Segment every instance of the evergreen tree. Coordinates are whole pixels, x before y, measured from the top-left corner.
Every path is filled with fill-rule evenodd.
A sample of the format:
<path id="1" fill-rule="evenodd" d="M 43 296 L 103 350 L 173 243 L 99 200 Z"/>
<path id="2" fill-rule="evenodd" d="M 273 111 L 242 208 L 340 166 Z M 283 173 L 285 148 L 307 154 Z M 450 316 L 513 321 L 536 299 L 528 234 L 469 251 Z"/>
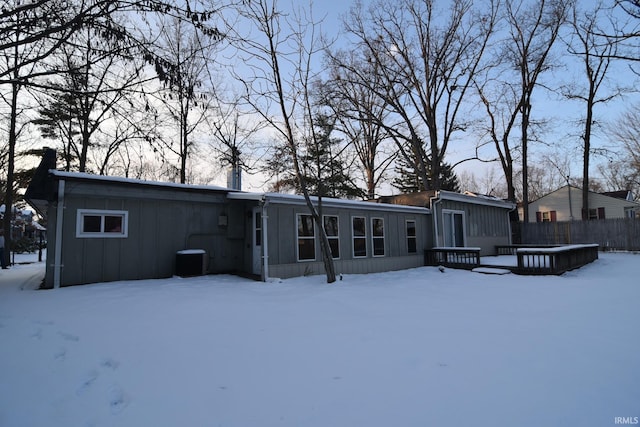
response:
<path id="1" fill-rule="evenodd" d="M 355 184 L 349 173 L 349 169 L 341 157 L 341 139 L 330 137 L 335 127 L 335 122 L 326 115 L 319 114 L 316 119 L 316 128 L 313 136 L 307 139 L 306 150 L 299 159 L 302 166 L 302 175 L 311 194 L 325 197 L 354 199 L 355 198 L 364 198 L 365 192 Z M 276 191 L 285 191 L 292 190 L 297 193 L 301 193 L 300 183 L 290 166 L 292 157 L 287 153 L 285 148 L 278 148 L 269 164 L 269 168 L 280 176 L 272 187 Z"/>
<path id="2" fill-rule="evenodd" d="M 406 156 L 398 156 L 395 169 L 397 175 L 393 180 L 392 185 L 404 194 L 425 191 L 425 187 L 416 167 L 417 159 L 415 152 L 411 149 L 409 158 Z M 451 165 L 443 162 L 440 166 L 439 175 L 440 189 L 450 191 L 459 192 L 460 190 L 458 178 L 455 174 Z M 430 184 L 434 182 L 433 177 L 430 158 L 428 156 L 425 164 L 427 167 L 427 177 Z"/>

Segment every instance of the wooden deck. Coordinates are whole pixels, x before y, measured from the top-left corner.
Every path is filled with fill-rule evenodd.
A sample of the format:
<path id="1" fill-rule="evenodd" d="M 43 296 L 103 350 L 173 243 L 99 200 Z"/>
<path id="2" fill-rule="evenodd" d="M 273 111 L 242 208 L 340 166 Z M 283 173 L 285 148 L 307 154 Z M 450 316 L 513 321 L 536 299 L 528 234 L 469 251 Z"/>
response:
<path id="1" fill-rule="evenodd" d="M 596 260 L 598 256 L 599 244 L 583 244 L 581 245 L 546 245 L 534 247 L 523 245 L 497 246 L 496 251 L 498 256 L 515 255 L 517 259 L 517 265 L 503 265 L 499 263 L 483 264 L 480 257 L 480 248 L 448 247 L 438 247 L 425 251 L 425 265 L 434 266 L 440 265 L 453 268 L 458 268 L 471 270 L 480 267 L 506 269 L 516 274 L 527 275 L 560 275 L 566 272 L 583 266 Z"/>

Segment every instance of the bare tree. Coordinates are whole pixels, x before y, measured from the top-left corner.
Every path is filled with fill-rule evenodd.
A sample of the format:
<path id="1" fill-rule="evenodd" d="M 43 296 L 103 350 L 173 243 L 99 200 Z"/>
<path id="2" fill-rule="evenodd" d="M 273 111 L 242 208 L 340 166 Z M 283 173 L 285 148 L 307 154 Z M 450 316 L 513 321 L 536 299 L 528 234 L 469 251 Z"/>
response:
<path id="1" fill-rule="evenodd" d="M 592 140 L 593 128 L 597 123 L 594 110 L 596 105 L 607 103 L 621 94 L 622 89 L 618 87 L 607 88 L 606 84 L 610 78 L 612 59 L 617 55 L 618 43 L 617 39 L 602 35 L 605 31 L 601 26 L 611 20 L 610 9 L 604 7 L 602 2 L 598 2 L 592 10 L 584 11 L 578 9 L 577 3 L 572 6 L 570 23 L 572 28 L 571 39 L 567 41 L 568 51 L 582 63 L 583 67 L 584 84 L 579 84 L 565 91 L 565 97 L 583 102 L 585 108 L 584 121 L 584 126 L 581 137 L 582 141 L 583 164 L 582 187 L 582 219 L 589 219 L 589 205 L 590 161 L 592 153 Z"/>
<path id="2" fill-rule="evenodd" d="M 475 86 L 485 107 L 489 121 L 485 131 L 494 144 L 506 179 L 509 199 L 515 202 L 515 161 L 520 157 L 522 168 L 522 198 L 525 216 L 524 221 L 528 221 L 529 186 L 528 159 L 533 94 L 539 83 L 540 75 L 551 68 L 549 56 L 557 38 L 561 27 L 565 22 L 569 0 L 546 0 L 535 2 L 529 2 L 525 0 L 508 0 L 505 5 L 505 18 L 507 36 L 504 40 L 502 49 L 499 54 L 500 62 L 480 80 L 475 82 Z M 518 146 L 512 142 L 512 133 L 520 126 L 520 141 Z"/>
<path id="3" fill-rule="evenodd" d="M 609 182 L 614 183 L 620 188 L 634 190 L 637 197 L 640 193 L 640 104 L 635 104 L 630 106 L 628 110 L 617 120 L 609 126 L 608 132 L 612 137 L 614 143 L 622 143 L 622 151 L 619 161 L 608 165 L 610 170 L 607 177 Z"/>
<path id="4" fill-rule="evenodd" d="M 4 253 L 6 264 L 9 264 L 9 258 L 12 245 L 12 215 L 16 192 L 14 187 L 15 181 L 16 148 L 19 137 L 24 125 L 19 122 L 23 106 L 19 102 L 19 98 L 26 88 L 22 83 L 24 76 L 33 72 L 35 65 L 26 59 L 32 56 L 37 56 L 44 48 L 42 43 L 36 43 L 24 46 L 20 43 L 30 35 L 21 29 L 19 23 L 25 16 L 21 13 L 16 13 L 5 21 L 17 28 L 13 31 L 2 34 L 2 42 L 7 43 L 10 47 L 0 51 L 0 72 L 7 76 L 7 84 L 0 85 L 3 90 L 8 87 L 8 91 L 0 91 L 1 100 L 8 106 L 8 120 L 6 156 L 3 160 L 6 165 L 6 176 L 4 194 L 5 213 L 2 226 L 5 231 L 5 249 Z"/>
<path id="5" fill-rule="evenodd" d="M 368 90 L 367 86 L 377 87 L 382 84 L 382 77 L 371 62 L 362 57 L 361 52 L 338 51 L 328 53 L 327 58 L 329 73 L 328 79 L 321 87 L 319 91 L 325 104 L 329 107 L 337 121 L 337 129 L 346 135 L 349 146 L 353 149 L 360 165 L 367 191 L 368 199 L 374 199 L 376 195 L 376 189 L 393 161 L 397 156 L 397 151 L 385 149 L 391 139 L 382 124 L 388 114 L 385 102 L 375 94 L 380 92 L 381 88 L 375 91 Z M 343 76 L 344 73 L 350 73 L 350 70 L 358 70 L 359 76 Z M 367 76 L 368 85 L 364 85 L 359 82 L 358 77 Z"/>
<path id="6" fill-rule="evenodd" d="M 346 32 L 356 40 L 353 50 L 363 50 L 366 60 L 372 63 L 382 82 L 375 81 L 348 62 L 340 65 L 348 71 L 344 76 L 352 76 L 354 83 L 358 83 L 379 98 L 389 113 L 382 122 L 374 116 L 366 118 L 377 121 L 398 144 L 398 149 L 408 161 L 413 157 L 409 153 L 417 153 L 416 170 L 422 178 L 425 188 L 440 189 L 440 169 L 449 145 L 455 133 L 465 129 L 469 122 L 462 114 L 463 105 L 475 75 L 479 70 L 489 41 L 493 33 L 498 10 L 497 3 L 489 1 L 474 9 L 470 0 L 456 0 L 447 6 L 448 15 L 431 0 L 406 0 L 390 2 L 380 0 L 372 3 L 365 12 L 360 2 L 356 3 L 345 22 Z"/>
<path id="7" fill-rule="evenodd" d="M 103 145 L 107 146 L 107 158 L 125 140 L 122 135 L 110 135 L 109 128 L 122 129 L 118 122 L 124 121 L 130 123 L 135 114 L 124 111 L 132 109 L 136 91 L 141 83 L 141 73 L 143 65 L 140 61 L 124 60 L 110 51 L 110 47 L 99 38 L 94 38 L 89 30 L 79 31 L 69 39 L 70 43 L 62 46 L 50 59 L 57 61 L 50 64 L 59 70 L 59 77 L 48 82 L 39 117 L 33 121 L 41 128 L 42 135 L 63 143 L 62 151 L 67 170 L 76 169 L 81 172 L 87 172 L 91 167 L 88 162 L 91 154 Z M 102 167 L 92 165 L 102 171 Z M 115 115 L 117 122 L 112 121 Z"/>
<path id="8" fill-rule="evenodd" d="M 213 50 L 217 40 L 210 41 L 206 38 L 202 38 L 191 26 L 176 18 L 172 18 L 164 22 L 161 33 L 162 55 L 165 62 L 170 64 L 177 72 L 174 77 L 166 81 L 166 90 L 160 92 L 159 99 L 164 106 L 172 122 L 177 125 L 178 133 L 177 138 L 169 131 L 167 136 L 161 139 L 166 149 L 178 157 L 179 163 L 179 183 L 185 183 L 187 178 L 187 163 L 196 147 L 196 142 L 193 137 L 196 130 L 206 122 L 208 108 L 211 101 L 202 86 L 209 74 L 209 58 L 213 57 Z"/>
<path id="9" fill-rule="evenodd" d="M 319 52 L 318 43 L 317 24 L 310 16 L 302 17 L 303 10 L 291 17 L 285 15 L 278 9 L 277 0 L 253 0 L 240 9 L 240 15 L 250 23 L 255 34 L 233 34 L 232 38 L 241 54 L 243 62 L 251 68 L 252 74 L 248 76 L 236 76 L 244 84 L 246 91 L 246 101 L 286 145 L 293 162 L 293 167 L 307 205 L 317 229 L 320 239 L 321 252 L 328 284 L 334 282 L 336 277 L 331 250 L 322 220 L 322 198 L 319 196 L 317 205 L 313 202 L 304 177 L 299 159 L 299 150 L 305 138 L 316 139 L 312 105 L 311 84 L 315 79 L 311 67 L 311 61 Z"/>
<path id="10" fill-rule="evenodd" d="M 256 152 L 255 136 L 265 125 L 254 119 L 247 113 L 242 111 L 241 96 L 231 95 L 229 100 L 225 100 L 223 95 L 216 89 L 216 85 L 211 78 L 211 104 L 206 122 L 211 138 L 208 143 L 215 153 L 221 164 L 229 166 L 232 174 L 238 174 L 233 178 L 237 181 L 238 189 L 241 189 L 241 170 L 251 172 L 260 158 L 251 160 L 250 155 Z"/>

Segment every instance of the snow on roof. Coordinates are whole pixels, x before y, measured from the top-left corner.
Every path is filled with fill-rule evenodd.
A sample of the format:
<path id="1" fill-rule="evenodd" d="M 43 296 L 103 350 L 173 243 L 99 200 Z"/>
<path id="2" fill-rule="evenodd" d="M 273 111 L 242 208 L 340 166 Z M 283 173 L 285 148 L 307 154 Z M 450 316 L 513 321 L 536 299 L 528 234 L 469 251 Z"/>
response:
<path id="1" fill-rule="evenodd" d="M 356 200 L 328 198 L 322 197 L 322 202 L 323 206 L 344 208 L 349 207 L 356 209 L 408 212 L 427 214 L 431 212 L 430 209 L 421 207 L 390 204 Z M 297 205 L 305 205 L 306 203 L 304 196 L 295 194 L 275 193 L 255 193 L 231 192 L 227 194 L 228 199 L 243 200 L 267 201 L 270 203 L 275 203 Z M 319 198 L 313 195 L 311 199 L 314 204 L 318 204 Z"/>
<path id="2" fill-rule="evenodd" d="M 438 197 L 442 200 L 446 200 L 457 201 L 476 204 L 498 207 L 508 209 L 515 209 L 516 204 L 512 202 L 506 201 L 497 197 L 467 192 L 463 194 L 449 191 L 442 190 L 438 192 Z"/>
<path id="3" fill-rule="evenodd" d="M 67 172 L 55 170 L 49 170 L 50 174 L 56 177 L 61 178 L 86 180 L 119 183 L 125 183 L 141 185 L 146 185 L 158 187 L 162 187 L 186 189 L 206 190 L 215 191 L 234 191 L 228 188 L 216 186 L 203 185 L 183 184 L 171 182 L 149 181 L 122 177 L 98 175 L 86 173 L 74 172 Z"/>

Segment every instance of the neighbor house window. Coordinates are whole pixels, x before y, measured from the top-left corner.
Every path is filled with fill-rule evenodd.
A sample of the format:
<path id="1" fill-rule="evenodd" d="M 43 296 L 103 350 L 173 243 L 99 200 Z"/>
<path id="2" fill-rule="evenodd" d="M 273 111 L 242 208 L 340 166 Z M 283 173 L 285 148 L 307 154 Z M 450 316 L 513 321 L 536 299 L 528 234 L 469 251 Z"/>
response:
<path id="1" fill-rule="evenodd" d="M 406 220 L 406 229 L 407 247 L 408 253 L 417 253 L 417 242 L 416 225 L 416 221 L 412 220 Z"/>
<path id="2" fill-rule="evenodd" d="M 541 211 L 537 212 L 536 213 L 536 222 L 556 222 L 557 220 L 557 215 L 556 211 L 545 211 L 539 212 Z"/>
<path id="3" fill-rule="evenodd" d="M 600 208 L 593 209 L 589 209 L 589 214 L 588 218 L 589 220 L 600 219 L 605 219 L 605 211 L 604 207 L 600 207 Z"/>
<path id="4" fill-rule="evenodd" d="M 297 219 L 298 256 L 298 261 L 315 260 L 315 233 L 313 217 L 310 215 L 302 214 L 298 214 Z"/>
<path id="5" fill-rule="evenodd" d="M 353 249 L 353 258 L 365 257 L 367 256 L 366 241 L 366 217 L 352 217 L 352 227 Z"/>
<path id="6" fill-rule="evenodd" d="M 97 210 L 83 209 L 77 211 L 77 218 L 76 237 L 83 238 L 124 238 L 128 237 L 128 211 L 102 210 Z"/>
<path id="7" fill-rule="evenodd" d="M 339 223 L 338 216 L 334 216 L 326 215 L 323 220 L 324 220 L 324 226 L 325 232 L 327 236 L 331 250 L 332 256 L 334 259 L 338 259 L 340 255 L 339 252 Z"/>
<path id="8" fill-rule="evenodd" d="M 384 218 L 372 218 L 372 228 L 373 250 L 373 256 L 385 256 L 384 228 Z"/>

